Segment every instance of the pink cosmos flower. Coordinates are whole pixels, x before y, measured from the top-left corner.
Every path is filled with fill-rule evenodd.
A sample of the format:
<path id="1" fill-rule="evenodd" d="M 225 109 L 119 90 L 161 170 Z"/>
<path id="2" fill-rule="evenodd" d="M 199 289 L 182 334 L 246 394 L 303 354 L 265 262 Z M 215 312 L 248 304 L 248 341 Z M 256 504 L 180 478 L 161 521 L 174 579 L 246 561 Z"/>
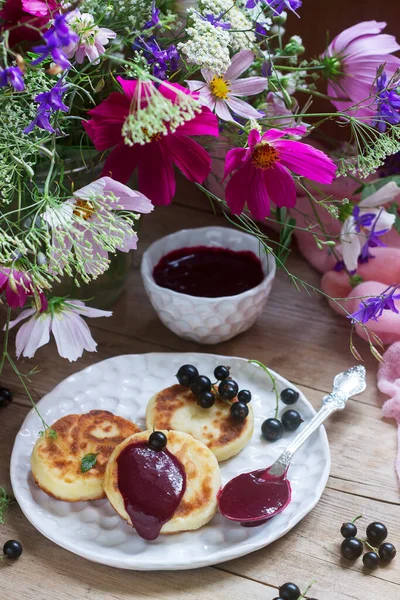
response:
<path id="1" fill-rule="evenodd" d="M 270 214 L 270 201 L 274 202 L 279 207 L 293 207 L 296 203 L 296 190 L 292 172 L 296 174 L 321 183 L 331 183 L 335 177 L 336 168 L 334 163 L 328 156 L 319 150 L 305 143 L 289 139 L 285 136 L 298 136 L 304 134 L 306 130 L 304 126 L 289 128 L 282 130 L 270 129 L 262 135 L 255 129 L 250 131 L 248 139 L 248 148 L 235 148 L 229 151 L 226 156 L 224 178 L 233 173 L 226 187 L 226 200 L 233 214 L 240 214 L 243 210 L 246 203 L 254 218 L 261 219 Z"/>
<path id="2" fill-rule="evenodd" d="M 12 308 L 22 308 L 25 304 L 28 296 L 34 296 L 39 310 L 43 310 L 47 309 L 47 301 L 44 294 L 36 289 L 31 277 L 25 272 L 20 271 L 14 268 L 0 266 L 0 294 L 5 293 L 6 303 Z"/>
<path id="3" fill-rule="evenodd" d="M 268 82 L 267 78 L 261 77 L 251 77 L 238 79 L 238 77 L 248 69 L 253 64 L 254 58 L 254 54 L 249 50 L 243 50 L 233 56 L 231 63 L 226 72 L 221 75 L 212 72 L 206 69 L 202 69 L 201 73 L 205 81 L 191 80 L 186 81 L 191 92 L 199 92 L 199 99 L 203 104 L 216 113 L 219 118 L 226 121 L 230 121 L 234 120 L 229 109 L 231 109 L 234 113 L 247 119 L 256 119 L 260 118 L 264 115 L 258 111 L 246 102 L 238 98 L 238 96 L 250 96 L 255 95 L 265 90 L 268 86 Z"/>
<path id="4" fill-rule="evenodd" d="M 71 42 L 71 44 L 63 49 L 66 56 L 70 59 L 75 57 L 77 63 L 82 64 L 86 56 L 92 64 L 98 64 L 100 55 L 105 53 L 105 45 L 107 45 L 110 39 L 115 39 L 116 33 L 107 28 L 97 26 L 93 16 L 88 13 L 82 13 L 78 10 L 73 10 L 67 16 L 67 21 L 72 30 L 79 36 L 76 41 Z"/>
<path id="5" fill-rule="evenodd" d="M 138 143 L 129 146 L 122 134 L 122 128 L 128 116 L 137 114 L 138 103 L 144 111 L 152 94 L 158 94 L 174 104 L 178 101 L 178 95 L 186 94 L 195 98 L 188 90 L 177 84 L 163 83 L 156 89 L 153 83 L 139 86 L 137 81 L 128 81 L 118 77 L 119 82 L 123 89 L 123 93 L 114 92 L 98 106 L 90 111 L 91 120 L 84 124 L 87 133 L 93 142 L 97 150 L 102 151 L 113 148 L 106 161 L 103 172 L 124 183 L 127 182 L 134 170 L 138 168 L 139 189 L 156 205 L 166 205 L 170 203 L 175 193 L 175 179 L 173 167 L 174 163 L 190 181 L 201 183 L 205 180 L 211 169 L 211 158 L 204 148 L 192 140 L 189 136 L 204 135 L 218 136 L 218 123 L 216 118 L 207 107 L 202 107 L 200 112 L 176 128 L 173 133 L 167 126 L 167 134 L 155 134 L 150 141 L 142 145 Z"/>
<path id="6" fill-rule="evenodd" d="M 50 341 L 50 332 L 53 333 L 60 356 L 72 362 L 82 356 L 84 350 L 96 352 L 97 344 L 91 335 L 89 328 L 80 315 L 91 318 L 112 316 L 112 312 L 88 307 L 81 300 L 57 299 L 51 300 L 51 308 L 41 313 L 34 309 L 24 310 L 15 320 L 10 322 L 9 327 L 11 328 L 29 317 L 28 321 L 21 326 L 16 335 L 16 354 L 19 359 L 21 355 L 31 359 L 38 349 Z"/>
<path id="7" fill-rule="evenodd" d="M 337 110 L 342 111 L 350 108 L 355 104 L 360 104 L 352 114 L 358 117 L 373 117 L 376 111 L 376 102 L 374 97 L 377 91 L 372 88 L 377 76 L 377 69 L 384 64 L 388 78 L 391 78 L 400 66 L 400 59 L 391 54 L 400 50 L 400 46 L 394 36 L 380 33 L 386 26 L 386 22 L 366 21 L 353 26 L 345 30 L 334 39 L 327 49 L 322 59 L 326 67 L 326 74 L 328 78 L 328 95 L 338 99 L 332 101 Z"/>
<path id="8" fill-rule="evenodd" d="M 30 41 L 35 41 L 41 38 L 39 30 L 46 26 L 54 14 L 60 10 L 60 4 L 54 0 L 6 0 L 0 12 L 0 17 L 3 19 L 2 30 L 12 29 L 10 33 L 9 43 L 11 47 L 25 40 Z M 22 25 L 17 27 L 18 23 Z M 25 24 L 29 23 L 29 27 Z"/>
<path id="9" fill-rule="evenodd" d="M 137 236 L 128 222 L 113 211 L 125 210 L 148 214 L 154 209 L 150 200 L 144 195 L 109 177 L 103 177 L 74 192 L 73 197 L 65 202 L 58 208 L 47 210 L 42 216 L 53 230 L 53 244 L 54 252 L 52 260 L 57 262 L 59 267 L 65 264 L 65 253 L 70 251 L 73 245 L 75 236 L 78 243 L 83 244 L 87 243 L 91 253 L 85 260 L 85 271 L 89 274 L 99 274 L 97 256 L 107 258 L 112 246 L 125 253 L 137 248 Z M 57 235 L 59 229 L 62 233 L 66 228 L 69 233 L 66 237 Z"/>

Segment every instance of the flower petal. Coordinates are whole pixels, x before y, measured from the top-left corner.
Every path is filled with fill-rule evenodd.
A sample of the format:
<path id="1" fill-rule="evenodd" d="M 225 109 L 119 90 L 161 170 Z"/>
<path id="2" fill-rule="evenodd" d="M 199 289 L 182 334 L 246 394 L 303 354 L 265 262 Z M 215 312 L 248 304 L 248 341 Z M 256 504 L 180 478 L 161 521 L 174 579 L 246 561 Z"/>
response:
<path id="1" fill-rule="evenodd" d="M 233 175 L 230 179 L 226 187 L 225 194 L 227 203 L 230 209 L 233 214 L 241 214 L 245 205 L 249 189 L 251 179 L 254 174 L 254 167 L 253 169 L 249 160 L 244 166 L 235 173 Z"/>
<path id="2" fill-rule="evenodd" d="M 138 167 L 138 179 L 140 191 L 151 200 L 154 205 L 166 205 L 170 204 L 175 193 L 175 176 L 171 159 L 166 152 L 162 150 L 161 143 L 156 141 L 140 147 L 141 156 Z"/>
<path id="3" fill-rule="evenodd" d="M 351 42 L 355 39 L 362 36 L 369 36 L 379 34 L 387 26 L 387 22 L 378 22 L 374 20 L 369 21 L 365 21 L 357 24 L 346 29 L 337 36 L 334 39 L 327 51 L 329 55 L 336 54 L 345 49 L 348 45 Z"/>
<path id="4" fill-rule="evenodd" d="M 138 164 L 142 148 L 137 145 L 130 147 L 124 144 L 120 144 L 114 148 L 108 156 L 104 165 L 102 174 L 110 177 L 123 183 L 127 182 Z"/>
<path id="5" fill-rule="evenodd" d="M 55 313 L 52 322 L 52 330 L 56 343 L 58 352 L 60 356 L 67 359 L 71 362 L 76 360 L 81 357 L 84 349 L 82 344 L 78 338 L 74 335 L 74 327 L 71 327 L 71 321 L 69 315 L 64 311 L 61 313 Z M 76 318 L 81 319 L 77 314 Z"/>
<path id="6" fill-rule="evenodd" d="M 238 98 L 232 96 L 228 96 L 226 103 L 234 112 L 236 114 L 245 118 L 249 119 L 253 118 L 255 119 L 260 118 L 264 116 L 264 114 L 258 111 L 249 104 Z"/>
<path id="7" fill-rule="evenodd" d="M 9 327 L 10 329 L 16 325 L 23 320 L 31 316 L 37 312 L 36 309 L 32 308 L 31 309 L 27 309 L 22 311 L 18 316 L 17 318 L 11 321 L 10 320 Z M 6 329 L 6 324 L 3 328 L 3 331 L 7 330 Z"/>
<path id="8" fill-rule="evenodd" d="M 244 96 L 249 96 L 254 95 L 260 93 L 265 90 L 268 86 L 268 79 L 263 77 L 249 77 L 247 78 L 233 80 L 230 85 L 231 94 L 235 95 Z"/>
<path id="9" fill-rule="evenodd" d="M 265 180 L 265 172 L 259 169 L 254 169 L 253 174 L 250 180 L 250 185 L 247 198 L 247 204 L 253 217 L 258 220 L 262 220 L 270 214 L 270 200 Z"/>
<path id="10" fill-rule="evenodd" d="M 280 160 L 284 166 L 288 168 L 296 174 L 306 177 L 317 182 L 329 184 L 335 179 L 336 173 L 336 167 L 332 160 L 323 152 L 305 143 L 291 140 L 278 140 L 273 144 L 279 153 Z"/>
<path id="11" fill-rule="evenodd" d="M 360 213 L 371 213 L 375 214 L 377 218 L 373 222 L 371 226 L 365 228 L 369 229 L 373 226 L 375 231 L 387 230 L 391 229 L 396 219 L 396 215 L 389 213 L 382 207 L 380 208 L 373 208 L 363 209 Z"/>
<path id="12" fill-rule="evenodd" d="M 294 207 L 296 203 L 297 197 L 295 184 L 292 176 L 287 169 L 278 162 L 264 172 L 264 178 L 270 199 L 279 207 Z"/>
<path id="13" fill-rule="evenodd" d="M 83 301 L 75 300 L 66 300 L 67 304 L 73 306 L 75 312 L 86 317 L 93 318 L 104 317 L 108 317 L 112 316 L 113 312 L 109 311 L 102 310 L 87 306 L 85 304 Z"/>
<path id="14" fill-rule="evenodd" d="M 104 194 L 113 193 L 118 198 L 117 203 L 119 206 L 125 210 L 130 210 L 146 214 L 150 213 L 154 208 L 150 200 L 140 192 L 133 190 L 127 186 L 109 177 L 103 177 L 104 183 Z M 110 200 L 109 204 L 111 208 L 113 204 Z"/>
<path id="15" fill-rule="evenodd" d="M 239 168 L 242 164 L 246 156 L 248 151 L 244 148 L 233 148 L 227 152 L 225 160 L 224 175 L 224 179 L 233 171 Z"/>
<path id="16" fill-rule="evenodd" d="M 394 181 L 391 181 L 383 186 L 375 192 L 370 195 L 359 203 L 360 208 L 375 207 L 383 205 L 389 202 L 394 201 L 396 197 L 400 194 L 400 189 Z"/>
<path id="17" fill-rule="evenodd" d="M 189 180 L 198 183 L 202 183 L 211 171 L 211 159 L 209 153 L 201 146 L 196 142 L 188 137 L 176 134 L 167 137 L 162 141 L 165 146 L 168 154 L 173 163 L 178 167 Z"/>
<path id="18" fill-rule="evenodd" d="M 361 242 L 355 227 L 355 220 L 353 216 L 350 216 L 344 223 L 340 234 L 341 248 L 343 259 L 347 269 L 350 271 L 356 271 L 358 264 L 358 260 L 361 250 Z"/>
<path id="19" fill-rule="evenodd" d="M 223 120 L 228 122 L 230 121 L 234 121 L 234 119 L 226 105 L 228 103 L 227 102 L 221 99 L 217 99 L 215 103 L 215 111 L 218 117 Z"/>
<path id="20" fill-rule="evenodd" d="M 194 118 L 186 122 L 177 128 L 176 132 L 182 135 L 182 134 L 190 136 L 202 135 L 209 135 L 217 137 L 219 136 L 218 120 L 208 107 L 204 106 L 201 112 L 197 114 Z"/>
<path id="21" fill-rule="evenodd" d="M 231 60 L 231 63 L 224 75 L 224 78 L 229 81 L 235 80 L 253 64 L 254 58 L 254 53 L 250 50 L 242 50 L 234 55 Z"/>
<path id="22" fill-rule="evenodd" d="M 50 315 L 46 314 L 39 315 L 41 316 L 31 318 L 27 323 L 23 324 L 17 333 L 16 340 L 16 351 L 18 358 L 21 354 L 28 358 L 32 358 L 35 354 L 37 349 L 49 342 L 50 338 L 50 327 L 52 319 Z"/>

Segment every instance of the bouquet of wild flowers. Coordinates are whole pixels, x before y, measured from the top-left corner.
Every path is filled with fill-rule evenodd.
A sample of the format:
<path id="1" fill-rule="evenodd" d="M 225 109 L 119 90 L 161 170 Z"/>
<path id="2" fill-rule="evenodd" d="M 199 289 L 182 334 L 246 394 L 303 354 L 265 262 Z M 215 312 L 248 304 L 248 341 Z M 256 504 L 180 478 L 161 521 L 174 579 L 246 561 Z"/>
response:
<path id="1" fill-rule="evenodd" d="M 149 213 L 154 205 L 171 203 L 175 193 L 175 168 L 201 188 L 212 201 L 218 203 L 228 218 L 257 236 L 267 252 L 273 252 L 283 267 L 293 233 L 307 233 L 317 249 L 328 250 L 336 269 L 344 269 L 352 283 L 356 282 L 358 265 L 371 259 L 370 248 L 376 247 L 396 221 L 398 190 L 393 175 L 374 184 L 362 182 L 400 150 L 400 98 L 398 86 L 400 60 L 393 55 L 400 47 L 392 36 L 382 33 L 385 23 L 363 22 L 341 33 L 318 58 L 306 59 L 301 37 L 285 33 L 288 14 L 295 24 L 302 0 L 200 0 L 187 8 L 166 0 L 84 0 L 73 3 L 54 0 L 3 0 L 1 7 L 0 134 L 0 294 L 8 307 L 4 350 L 0 370 L 6 358 L 19 374 L 7 348 L 8 328 L 18 325 L 17 355 L 31 356 L 54 335 L 60 355 L 75 361 L 85 349 L 92 351 L 97 347 L 83 318 L 107 316 L 111 313 L 87 307 L 83 302 L 53 295 L 54 286 L 67 275 L 78 286 L 108 271 L 111 255 L 136 249 L 138 213 Z M 326 119 L 349 131 L 349 143 L 325 153 L 317 134 Z M 363 202 L 352 204 L 346 197 L 324 191 L 337 175 L 351 177 L 363 194 Z M 396 310 L 394 291 L 375 299 L 380 306 L 351 316 L 363 327 L 385 309 Z M 224 163 L 224 193 L 219 197 L 203 186 L 212 169 L 212 154 Z M 274 221 L 280 226 L 280 239 L 276 248 L 252 219 Z M 312 110 L 313 96 L 330 98 L 334 110 L 321 114 Z M 341 226 L 336 234 L 324 229 L 325 216 Z M 309 215 L 297 208 L 299 193 L 310 205 Z M 75 185 L 82 170 L 87 173 L 87 186 Z M 11 322 L 11 308 L 24 308 L 30 305 Z M 132 174 L 137 173 L 137 185 L 132 185 Z"/>

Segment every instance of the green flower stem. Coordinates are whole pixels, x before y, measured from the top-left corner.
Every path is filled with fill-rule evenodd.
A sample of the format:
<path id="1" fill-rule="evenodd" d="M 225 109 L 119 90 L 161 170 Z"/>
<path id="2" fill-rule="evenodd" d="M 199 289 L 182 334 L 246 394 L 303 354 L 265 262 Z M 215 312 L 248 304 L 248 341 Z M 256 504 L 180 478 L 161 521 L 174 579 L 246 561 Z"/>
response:
<path id="1" fill-rule="evenodd" d="M 351 523 L 356 523 L 354 522 L 361 518 L 364 516 L 361 514 L 359 515 L 358 515 L 353 519 L 352 519 Z"/>
<path id="2" fill-rule="evenodd" d="M 37 406 L 30 393 L 25 383 L 23 376 L 18 369 L 14 362 L 7 351 L 5 355 L 10 365 L 19 379 L 35 411 L 40 419 L 45 430 L 51 429 L 50 428 L 43 418 L 37 407 Z"/>
<path id="3" fill-rule="evenodd" d="M 9 330 L 9 326 L 11 314 L 11 309 L 12 308 L 8 307 L 7 314 L 6 323 L 5 328 L 6 326 L 5 333 L 3 347 L 3 351 L 0 362 L 0 375 L 1 375 L 4 365 L 5 359 L 7 355 L 8 344 Z"/>
<path id="4" fill-rule="evenodd" d="M 276 379 L 269 370 L 264 364 L 256 360 L 251 359 L 253 360 L 249 360 L 250 365 L 251 364 L 255 364 L 256 365 L 266 372 L 272 382 L 272 390 L 275 394 L 276 403 L 275 410 L 275 414 L 274 416 L 276 420 L 278 418 L 279 410 L 279 395 L 276 384 Z"/>

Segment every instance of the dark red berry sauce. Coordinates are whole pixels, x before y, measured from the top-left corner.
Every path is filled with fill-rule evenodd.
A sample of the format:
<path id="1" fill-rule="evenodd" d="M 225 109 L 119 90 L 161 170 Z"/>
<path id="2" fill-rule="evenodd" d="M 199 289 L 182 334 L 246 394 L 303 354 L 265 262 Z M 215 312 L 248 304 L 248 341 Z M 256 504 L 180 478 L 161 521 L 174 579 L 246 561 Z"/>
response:
<path id="1" fill-rule="evenodd" d="M 117 460 L 118 470 L 118 482 L 119 490 L 124 500 L 125 508 L 139 536 L 147 540 L 154 540 L 158 536 L 163 525 L 171 519 L 179 505 L 186 488 L 186 477 L 184 468 L 180 461 L 166 449 L 156 451 L 150 448 L 146 442 L 129 445 L 121 452 Z"/>
<path id="2" fill-rule="evenodd" d="M 159 286 L 192 296 L 213 298 L 237 295 L 255 287 L 263 281 L 264 275 L 261 263 L 257 256 L 252 251 L 238 251 L 217 247 L 198 246 L 178 249 L 166 254 L 155 267 L 153 271 L 154 280 Z"/>

